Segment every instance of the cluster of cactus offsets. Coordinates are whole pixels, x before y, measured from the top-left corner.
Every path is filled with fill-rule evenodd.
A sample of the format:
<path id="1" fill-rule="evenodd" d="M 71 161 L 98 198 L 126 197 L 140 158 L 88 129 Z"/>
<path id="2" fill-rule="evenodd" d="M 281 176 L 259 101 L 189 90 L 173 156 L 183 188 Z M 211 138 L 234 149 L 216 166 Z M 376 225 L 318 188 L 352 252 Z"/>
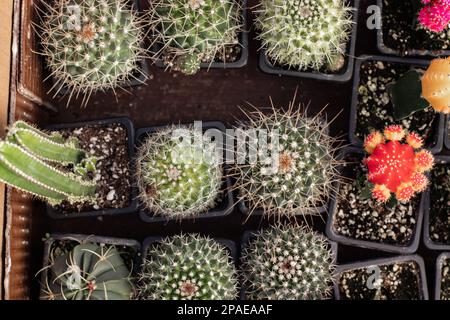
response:
<path id="1" fill-rule="evenodd" d="M 137 178 L 140 194 L 140 198 L 147 209 L 154 214 L 164 216 L 170 219 L 180 219 L 198 215 L 205 212 L 216 205 L 216 201 L 221 191 L 223 172 L 221 154 L 218 146 L 207 137 L 203 135 L 202 131 L 191 126 L 187 127 L 173 126 L 151 134 L 139 149 L 137 164 Z M 178 140 L 181 136 L 183 141 Z"/>
<path id="2" fill-rule="evenodd" d="M 119 252 L 114 246 L 86 243 L 77 245 L 70 251 L 64 254 L 56 255 L 52 251 L 50 254 L 50 264 L 47 268 L 49 275 L 46 280 L 45 286 L 41 292 L 41 299 L 56 300 L 130 300 L 134 293 L 134 288 L 130 279 L 130 272 Z"/>
<path id="3" fill-rule="evenodd" d="M 78 147 L 78 140 L 74 138 L 65 139 L 58 133 L 47 134 L 22 121 L 16 121 L 9 129 L 6 139 L 0 142 L 0 181 L 44 200 L 54 206 L 65 200 L 69 202 L 89 201 L 94 199 L 96 187 L 95 183 L 84 178 L 87 173 L 95 170 L 96 158 L 87 157 L 85 152 Z M 73 166 L 74 173 L 60 168 L 66 166 Z"/>
<path id="4" fill-rule="evenodd" d="M 422 78 L 422 95 L 431 105 L 436 111 L 446 114 L 450 113 L 450 57 L 439 59 L 434 59 L 425 73 Z"/>
<path id="5" fill-rule="evenodd" d="M 139 69 L 139 61 L 143 59 L 146 54 L 142 44 L 144 33 L 142 20 L 133 9 L 128 0 L 58 0 L 48 4 L 44 1 L 42 24 L 37 28 L 40 34 L 43 54 L 55 80 L 54 88 L 58 93 L 65 85 L 74 95 L 85 94 L 86 100 L 91 93 L 99 90 L 114 89 L 130 80 Z"/>
<path id="6" fill-rule="evenodd" d="M 197 234 L 188 234 L 173 236 L 153 245 L 148 251 L 143 264 L 140 278 L 139 295 L 140 299 L 149 300 L 231 300 L 237 298 L 237 277 L 235 267 L 226 248 L 214 240 Z"/>
<path id="7" fill-rule="evenodd" d="M 272 227 L 258 232 L 255 237 L 250 239 L 248 244 L 244 247 L 241 260 L 246 291 L 246 297 L 255 300 L 311 300 L 324 299 L 329 296 L 335 268 L 331 251 L 327 242 L 326 238 L 301 226 L 288 226 L 282 225 Z"/>
<path id="8" fill-rule="evenodd" d="M 365 150 L 371 155 L 364 160 L 368 169 L 368 181 L 374 185 L 372 192 L 373 197 L 382 202 L 387 202 L 391 197 L 391 193 L 395 194 L 397 200 L 401 202 L 408 202 L 415 194 L 425 190 L 429 182 L 424 173 L 428 171 L 433 167 L 434 161 L 433 155 L 427 150 L 422 150 L 415 152 L 415 149 L 420 149 L 423 144 L 422 138 L 414 132 L 406 133 L 404 129 L 398 125 L 392 125 L 385 128 L 384 132 L 375 131 L 366 137 L 364 144 Z M 405 139 L 406 143 L 400 142 Z"/>
<path id="9" fill-rule="evenodd" d="M 309 68 L 318 70 L 324 67 L 336 72 L 343 67 L 346 43 L 349 38 L 349 33 L 352 25 L 351 14 L 351 9 L 344 0 L 262 0 L 256 20 L 257 26 L 260 31 L 259 37 L 266 49 L 266 53 L 273 62 L 301 70 Z"/>
<path id="10" fill-rule="evenodd" d="M 155 43 L 161 44 L 162 48 L 156 53 L 156 57 L 168 56 L 168 66 L 187 74 L 195 74 L 200 68 L 201 62 L 213 62 L 216 55 L 226 51 L 226 47 L 232 45 L 238 45 L 238 33 L 244 27 L 241 17 L 242 7 L 239 0 L 157 0 L 150 2 L 150 19 L 153 33 L 155 37 Z"/>
<path id="11" fill-rule="evenodd" d="M 237 154 L 240 159 L 245 157 L 245 161 L 239 160 L 233 167 L 233 173 L 236 177 L 240 200 L 244 202 L 250 212 L 261 209 L 269 216 L 294 216 L 298 214 L 318 214 L 318 209 L 327 203 L 333 184 L 339 177 L 337 169 L 340 163 L 335 156 L 335 146 L 336 140 L 328 135 L 328 125 L 320 114 L 312 118 L 307 117 L 292 100 L 287 112 L 272 108 L 272 113 L 267 115 L 259 111 L 252 112 L 248 114 L 249 121 L 242 124 L 243 133 L 248 136 L 246 140 L 248 155 L 243 154 L 238 150 Z M 255 138 L 250 135 L 254 131 L 267 133 L 267 148 L 260 144 L 250 143 Z M 252 153 L 259 155 L 257 161 L 252 160 Z"/>

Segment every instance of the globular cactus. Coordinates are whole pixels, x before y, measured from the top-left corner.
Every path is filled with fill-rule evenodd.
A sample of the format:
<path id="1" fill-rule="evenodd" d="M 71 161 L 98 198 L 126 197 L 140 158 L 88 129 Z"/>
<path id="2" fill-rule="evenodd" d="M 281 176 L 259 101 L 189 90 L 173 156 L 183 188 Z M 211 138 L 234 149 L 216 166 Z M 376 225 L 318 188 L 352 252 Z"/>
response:
<path id="1" fill-rule="evenodd" d="M 446 114 L 450 114 L 450 57 L 439 59 L 434 59 L 425 73 L 422 78 L 422 95 L 431 105 L 436 111 Z"/>
<path id="2" fill-rule="evenodd" d="M 41 292 L 41 299 L 56 300 L 129 300 L 134 294 L 134 288 L 131 282 L 130 272 L 125 262 L 116 248 L 110 245 L 100 245 L 89 243 L 76 245 L 72 250 L 56 256 L 54 252 L 50 253 L 50 263 L 47 268 L 49 274 Z"/>
<path id="3" fill-rule="evenodd" d="M 237 279 L 235 267 L 230 260 L 230 255 L 225 247 L 212 239 L 195 234 L 173 236 L 151 246 L 145 258 L 140 276 L 139 297 L 144 300 L 230 300 L 237 298 Z"/>
<path id="4" fill-rule="evenodd" d="M 260 231 L 250 239 L 248 244 L 244 247 L 241 260 L 244 279 L 244 287 L 246 291 L 246 297 L 255 300 L 314 300 L 327 298 L 330 294 L 334 270 L 334 264 L 331 251 L 325 237 L 299 226 L 291 226 L 281 225 Z"/>
<path id="5" fill-rule="evenodd" d="M 314 214 L 319 212 L 317 208 L 326 204 L 331 191 L 332 185 L 338 178 L 337 168 L 340 163 L 335 156 L 335 146 L 336 140 L 328 135 L 328 127 L 326 121 L 322 119 L 320 114 L 313 118 L 309 118 L 300 111 L 294 111 L 294 102 L 292 102 L 288 111 L 284 112 L 274 108 L 271 114 L 266 115 L 259 111 L 248 114 L 249 121 L 243 123 L 240 129 L 246 138 L 244 150 L 249 150 L 248 155 L 244 154 L 238 149 L 237 155 L 238 159 L 232 169 L 237 181 L 239 200 L 244 202 L 250 212 L 261 209 L 268 215 L 285 216 L 293 216 L 299 214 Z M 263 137 L 262 133 L 267 133 L 267 145 L 251 143 Z M 259 137 L 253 136 L 253 132 L 259 132 Z M 252 159 L 252 154 L 258 155 L 258 159 Z"/>
<path id="6" fill-rule="evenodd" d="M 198 215 L 215 206 L 216 202 L 221 190 L 223 172 L 222 168 L 221 149 L 198 129 L 191 126 L 187 127 L 173 126 L 150 135 L 139 149 L 137 164 L 137 178 L 141 200 L 147 209 L 154 214 L 164 216 L 171 219 L 180 219 Z"/>
<path id="7" fill-rule="evenodd" d="M 373 197 L 382 202 L 387 202 L 391 197 L 391 193 L 395 194 L 397 200 L 403 202 L 407 202 L 417 193 L 425 190 L 429 182 L 424 173 L 433 167 L 434 159 L 433 155 L 428 150 L 421 150 L 415 153 L 415 149 L 420 149 L 423 144 L 422 138 L 414 132 L 408 133 L 400 126 L 396 125 L 392 125 L 385 128 L 384 133 L 375 131 L 366 137 L 364 144 L 365 150 L 371 155 L 364 160 L 368 169 L 368 181 L 374 185 L 372 192 Z M 406 143 L 401 142 L 405 137 Z"/>
<path id="8" fill-rule="evenodd" d="M 449 27 L 450 23 L 450 0 L 422 0 L 422 2 L 425 6 L 420 10 L 418 17 L 419 22 L 426 28 L 432 31 L 437 33 L 442 32 Z"/>
<path id="9" fill-rule="evenodd" d="M 216 55 L 221 52 L 225 52 L 226 47 L 232 45 L 238 45 L 238 33 L 243 28 L 241 16 L 242 8 L 239 1 L 233 0 L 153 0 L 149 1 L 151 29 L 155 38 L 155 43 L 162 45 L 161 49 L 156 52 L 155 58 L 169 57 L 168 64 L 174 69 L 190 75 L 196 73 L 200 68 L 201 62 L 213 62 Z"/>
<path id="10" fill-rule="evenodd" d="M 96 159 L 88 157 L 83 150 L 79 149 L 76 138 L 63 139 L 58 133 L 47 134 L 22 121 L 17 121 L 10 127 L 5 141 L 0 141 L 0 181 L 44 200 L 54 206 L 65 200 L 70 202 L 89 201 L 94 199 L 96 184 L 83 178 L 87 172 L 95 170 Z M 67 165 L 71 165 L 76 173 L 60 168 Z"/>
<path id="11" fill-rule="evenodd" d="M 55 81 L 54 88 L 58 91 L 64 86 L 72 91 L 71 95 L 85 94 L 86 100 L 92 92 L 116 88 L 135 78 L 140 68 L 139 63 L 146 55 L 145 50 L 142 45 L 144 35 L 142 19 L 138 16 L 128 0 L 57 0 L 50 3 L 43 2 L 44 7 L 40 9 L 42 22 L 36 29 L 41 41 L 42 49 L 41 54 L 45 56 L 47 65 Z"/>
<path id="12" fill-rule="evenodd" d="M 263 0 L 257 13 L 256 22 L 260 33 L 259 37 L 266 49 L 266 53 L 272 62 L 301 70 L 311 68 L 317 70 L 328 66 L 333 71 L 337 71 L 337 61 L 342 60 L 345 53 L 345 49 L 352 23 L 351 18 L 351 9 L 344 0 Z"/>

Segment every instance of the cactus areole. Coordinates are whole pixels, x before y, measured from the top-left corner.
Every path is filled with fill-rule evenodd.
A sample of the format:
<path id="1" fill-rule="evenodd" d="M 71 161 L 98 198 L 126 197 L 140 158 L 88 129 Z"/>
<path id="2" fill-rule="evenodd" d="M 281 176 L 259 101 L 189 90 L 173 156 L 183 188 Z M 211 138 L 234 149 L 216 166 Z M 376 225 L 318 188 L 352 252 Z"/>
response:
<path id="1" fill-rule="evenodd" d="M 365 159 L 368 170 L 368 181 L 374 185 L 372 192 L 373 197 L 382 202 L 389 201 L 392 192 L 400 202 L 408 202 L 416 193 L 424 191 L 428 184 L 428 178 L 423 174 L 432 168 L 434 161 L 432 154 L 426 150 L 414 151 L 421 148 L 423 143 L 422 138 L 415 133 L 406 133 L 402 127 L 397 125 L 391 125 L 386 128 L 383 134 L 377 131 L 372 132 L 365 140 L 364 146 L 366 151 L 371 155 Z M 405 137 L 407 143 L 401 143 Z"/>

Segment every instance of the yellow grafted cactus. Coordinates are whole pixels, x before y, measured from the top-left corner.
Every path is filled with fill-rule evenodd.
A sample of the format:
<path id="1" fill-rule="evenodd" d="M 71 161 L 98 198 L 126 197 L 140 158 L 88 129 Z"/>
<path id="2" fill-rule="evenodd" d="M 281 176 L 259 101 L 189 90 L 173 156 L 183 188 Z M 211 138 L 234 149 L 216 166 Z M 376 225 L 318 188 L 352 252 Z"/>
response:
<path id="1" fill-rule="evenodd" d="M 450 113 L 450 57 L 433 60 L 422 78 L 422 95 L 436 111 L 446 114 Z"/>

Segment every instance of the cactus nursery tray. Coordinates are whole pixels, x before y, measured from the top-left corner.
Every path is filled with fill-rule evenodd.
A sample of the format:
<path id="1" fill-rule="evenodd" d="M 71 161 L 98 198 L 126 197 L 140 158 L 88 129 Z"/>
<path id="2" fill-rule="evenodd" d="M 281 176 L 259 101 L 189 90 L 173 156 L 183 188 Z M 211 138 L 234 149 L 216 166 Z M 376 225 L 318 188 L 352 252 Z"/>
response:
<path id="1" fill-rule="evenodd" d="M 189 234 L 198 234 L 195 250 L 204 253 L 198 260 L 201 266 L 179 253 L 171 261 L 182 284 L 169 295 L 176 298 L 215 297 L 208 289 L 227 288 L 226 298 L 245 298 L 241 268 L 242 250 L 255 233 L 263 229 L 302 226 L 309 240 L 313 231 L 330 244 L 333 266 L 319 270 L 321 276 L 330 271 L 330 283 L 317 285 L 324 295 L 306 295 L 298 256 L 307 244 L 303 242 L 285 257 L 284 246 L 296 245 L 298 239 L 279 236 L 272 244 L 281 246 L 274 251 L 275 286 L 294 278 L 296 298 L 355 299 L 362 280 L 370 276 L 365 269 L 382 265 L 378 287 L 364 290 L 366 299 L 408 298 L 425 300 L 432 299 L 437 276 L 448 277 L 438 257 L 448 248 L 448 241 L 433 242 L 427 228 L 433 214 L 429 191 L 415 195 L 414 204 L 399 213 L 353 205 L 351 195 L 342 193 L 363 162 L 362 138 L 368 129 L 384 130 L 385 123 L 379 119 L 373 122 L 384 126 L 371 128 L 368 120 L 357 130 L 356 113 L 362 78 L 367 87 L 384 86 L 384 73 L 374 76 L 360 72 L 365 63 L 379 59 L 404 65 L 414 64 L 426 69 L 432 62 L 430 57 L 421 56 L 420 61 L 388 57 L 378 50 L 378 30 L 370 27 L 367 7 L 378 4 L 378 0 L 336 1 L 285 0 L 275 12 L 289 12 L 289 4 L 309 4 L 289 16 L 299 29 L 303 20 L 320 12 L 323 28 L 337 19 L 319 10 L 322 4 L 357 3 L 348 22 L 345 71 L 330 77 L 309 70 L 266 70 L 262 67 L 265 55 L 263 34 L 275 39 L 286 35 L 260 32 L 263 27 L 257 20 L 262 4 L 275 3 L 267 0 L 137 0 L 136 17 L 127 11 L 120 18 L 95 16 L 105 4 L 135 1 L 113 0 L 8 0 L 14 3 L 13 20 L 10 101 L 4 112 L 10 128 L 0 146 L 0 154 L 6 146 L 18 154 L 15 170 L 7 170 L 0 158 L 0 180 L 5 172 L 10 179 L 5 198 L 4 243 L 0 242 L 2 287 L 0 298 L 18 300 L 49 298 L 44 292 L 49 279 L 63 284 L 62 294 L 52 298 L 105 298 L 97 291 L 99 283 L 115 297 L 139 298 L 167 297 L 148 288 L 167 288 L 155 279 L 168 279 L 172 276 L 161 273 L 171 268 L 154 268 L 151 272 L 140 265 L 149 247 L 158 248 L 164 238 L 171 245 L 188 244 Z M 175 162 L 172 142 L 163 136 L 143 154 L 139 153 L 146 139 L 171 126 L 191 125 L 201 120 L 203 129 L 218 128 L 224 138 L 224 155 L 236 144 L 227 144 L 227 138 L 237 134 L 240 127 L 262 122 L 258 127 L 294 131 L 292 136 L 285 133 L 279 136 L 285 152 L 279 152 L 277 178 L 266 178 L 272 161 L 237 169 L 237 157 L 224 164 L 220 174 L 208 141 L 203 149 L 187 147 L 176 150 L 185 157 Z M 408 128 L 431 135 L 424 146 L 448 165 L 450 120 L 436 113 L 424 119 L 417 117 L 417 128 Z M 58 32 L 39 29 L 43 13 L 35 5 L 45 3 L 51 7 L 71 2 L 71 13 L 62 19 L 74 30 L 73 36 L 60 37 Z M 80 267 L 90 268 L 93 277 L 97 266 L 89 264 L 92 254 L 112 247 L 121 254 L 104 258 L 114 266 L 131 272 L 116 280 L 113 267 L 93 281 L 80 277 Z M 240 54 L 233 63 L 205 63 L 205 59 L 226 49 L 216 45 L 218 34 L 223 36 L 224 31 L 235 31 L 227 35 L 227 42 L 239 41 Z M 155 31 L 171 35 L 164 39 L 180 69 L 162 68 L 160 59 L 153 54 Z M 107 126 L 114 122 L 120 124 L 127 138 L 102 132 L 102 137 L 89 136 L 89 141 L 84 141 L 72 131 L 98 124 Z M 256 207 L 253 213 L 239 197 L 244 186 L 238 186 L 238 174 L 252 176 L 247 181 Z M 337 156 L 348 145 L 362 159 L 353 160 L 346 178 L 341 179 L 342 160 Z M 202 267 L 214 268 L 223 277 L 209 280 L 207 288 L 202 280 L 188 278 Z M 122 179 L 113 157 L 126 149 L 130 172 Z M 72 93 L 56 94 L 55 81 L 63 79 L 84 88 Z M 425 153 L 422 159 L 423 175 L 414 161 L 414 172 L 430 178 L 430 185 L 434 191 L 433 174 L 424 164 L 431 154 Z M 397 131 L 391 128 L 374 139 L 378 146 L 396 137 Z M 404 284 L 399 296 L 385 289 L 392 278 Z M 99 193 L 95 180 L 100 167 L 109 191 Z M 416 157 L 412 145 L 420 144 L 419 137 L 408 135 L 403 147 Z M 71 262 L 63 283 L 54 274 L 63 273 L 59 256 Z M 312 204 L 329 202 L 311 214 L 296 214 Z M 60 68 L 49 69 L 67 54 L 78 56 L 78 61 L 65 61 Z M 99 141 L 108 140 L 110 151 L 103 154 L 93 146 Z M 228 268 L 212 263 L 205 256 L 217 262 L 222 252 L 229 260 Z M 164 4 L 184 3 L 183 7 L 160 8 L 157 15 L 148 11 Z M 339 201 L 317 197 L 321 190 L 328 195 L 340 191 Z M 37 53 L 57 47 L 64 52 L 50 57 Z M 193 32 L 215 18 L 220 22 L 198 34 Z M 124 74 L 132 74 L 131 82 L 141 84 L 121 87 Z M 202 236 L 217 241 L 223 247 L 201 244 Z M 335 230 L 335 218 L 352 228 Z M 87 285 L 79 295 L 65 295 L 83 284 Z M 131 24 L 111 36 L 116 23 Z M 311 265 L 323 267 L 324 257 L 315 257 Z M 234 15 L 230 11 L 237 2 L 246 6 Z M 320 41 L 322 46 L 334 42 L 327 33 Z M 75 250 L 78 243 L 88 244 L 83 255 Z M 145 76 L 136 74 L 134 68 L 145 64 Z M 77 14 L 89 15 L 81 25 L 77 27 Z M 25 129 L 17 125 L 18 119 L 34 125 Z M 120 184 L 128 186 L 126 196 L 118 194 Z M 195 23 L 180 14 L 190 9 Z M 109 202 L 123 197 L 128 201 L 115 206 Z M 154 281 L 144 290 L 137 280 Z M 81 2 L 98 3 L 90 8 L 78 7 Z M 363 232 L 365 227 L 379 231 L 375 236 Z M 336 208 L 342 203 L 347 212 L 340 215 Z M 308 57 L 319 54 L 307 45 Z M 85 50 L 96 50 L 94 55 L 78 55 Z M 201 155 L 201 164 L 187 160 Z M 378 213 L 387 215 L 384 220 L 372 218 Z M 386 196 L 385 183 L 377 196 Z M 64 215 L 57 211 L 62 202 L 65 206 Z M 286 19 L 273 19 L 271 23 L 286 23 Z M 64 45 L 69 40 L 79 42 L 76 46 Z M 274 208 L 269 216 L 261 208 Z M 144 32 L 135 34 L 138 23 Z M 71 205 L 86 200 L 85 206 Z M 37 197 L 19 190 L 31 190 Z M 337 234 L 349 229 L 353 234 Z M 271 151 L 276 143 L 265 145 Z M 178 269 L 180 260 L 187 265 Z M 123 57 L 129 64 L 118 63 Z M 441 283 L 448 289 L 448 280 Z M 103 207 L 93 200 L 101 200 Z"/>

